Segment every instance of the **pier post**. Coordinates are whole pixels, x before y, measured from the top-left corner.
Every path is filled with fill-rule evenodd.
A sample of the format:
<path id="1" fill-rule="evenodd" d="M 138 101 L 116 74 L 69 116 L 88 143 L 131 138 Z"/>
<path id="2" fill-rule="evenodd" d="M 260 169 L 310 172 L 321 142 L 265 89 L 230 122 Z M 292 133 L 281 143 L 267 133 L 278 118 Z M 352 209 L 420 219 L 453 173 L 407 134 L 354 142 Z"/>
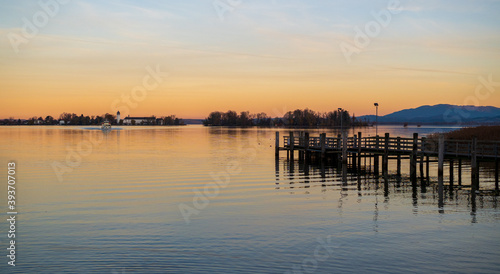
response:
<path id="1" fill-rule="evenodd" d="M 423 183 L 424 179 L 424 163 L 425 145 L 426 139 L 427 138 L 423 137 L 422 138 L 420 149 L 420 159 L 419 163 L 420 173 L 420 178 Z"/>
<path id="2" fill-rule="evenodd" d="M 358 153 L 361 153 L 362 143 L 362 133 L 360 132 L 358 132 Z"/>
<path id="3" fill-rule="evenodd" d="M 275 147 L 275 157 L 278 158 L 279 156 L 279 133 L 280 132 L 276 131 Z"/>
<path id="4" fill-rule="evenodd" d="M 443 189 L 444 189 L 443 185 L 443 181 L 444 169 L 443 171 L 444 165 L 444 154 L 445 150 L 444 135 L 440 133 L 439 137 L 438 150 L 438 187 L 439 201 L 442 201 L 443 197 Z"/>
<path id="5" fill-rule="evenodd" d="M 305 132 L 304 137 L 305 142 L 304 146 L 305 152 L 305 160 L 306 162 L 310 162 L 310 156 L 311 154 L 309 150 L 309 143 L 310 145 L 309 136 L 309 132 Z"/>
<path id="6" fill-rule="evenodd" d="M 426 187 L 426 182 L 424 172 L 424 165 L 425 157 L 423 153 L 423 151 L 421 151 L 422 155 L 419 158 L 420 176 L 421 187 L 424 188 Z"/>
<path id="7" fill-rule="evenodd" d="M 347 155 L 348 144 L 347 141 L 347 134 L 348 133 L 344 132 L 342 134 L 342 163 L 343 165 L 347 165 L 347 160 L 348 162 Z"/>
<path id="8" fill-rule="evenodd" d="M 322 133 L 320 136 L 321 153 L 321 158 L 324 159 L 325 159 L 326 155 L 326 133 Z"/>
<path id="9" fill-rule="evenodd" d="M 358 132 L 358 170 L 361 170 L 361 158 L 362 160 L 361 156 L 362 142 L 362 133 L 360 132 Z"/>
<path id="10" fill-rule="evenodd" d="M 495 158 L 495 191 L 496 195 L 500 194 L 497 192 L 499 192 L 498 185 L 498 158 L 499 157 Z"/>
<path id="11" fill-rule="evenodd" d="M 299 138 L 298 147 L 299 145 L 298 150 L 298 157 L 299 161 L 303 161 L 304 151 L 300 148 L 303 147 L 303 143 L 302 145 L 303 139 L 303 133 L 305 132 L 301 131 L 298 134 L 298 140 Z"/>
<path id="12" fill-rule="evenodd" d="M 498 156 L 495 160 L 495 190 L 497 196 L 499 192 L 499 165 Z"/>
<path id="13" fill-rule="evenodd" d="M 279 158 L 275 158 L 275 169 L 276 183 L 278 186 L 279 182 L 279 174 L 280 176 L 279 172 L 280 174 L 279 169 L 280 171 L 279 166 Z"/>
<path id="14" fill-rule="evenodd" d="M 352 161 L 352 168 L 355 169 L 357 168 L 357 158 L 358 154 L 354 152 L 355 153 L 351 153 Z M 357 149 L 358 147 L 357 137 L 355 134 L 353 137 L 353 149 Z"/>
<path id="15" fill-rule="evenodd" d="M 430 178 L 430 158 L 427 154 L 426 159 L 426 180 L 429 184 Z"/>
<path id="16" fill-rule="evenodd" d="M 287 154 L 287 161 L 289 160 L 290 156 L 290 141 L 289 137 L 285 143 L 284 141 L 284 146 L 286 150 Z"/>
<path id="17" fill-rule="evenodd" d="M 378 153 L 379 147 L 379 137 L 377 134 L 376 139 L 375 148 L 375 152 L 373 156 L 374 158 L 374 172 L 377 177 L 379 174 L 379 165 L 380 167 L 379 161 L 379 157 Z"/>
<path id="18" fill-rule="evenodd" d="M 347 186 L 347 166 L 346 164 L 342 164 L 342 186 Z"/>
<path id="19" fill-rule="evenodd" d="M 337 136 L 336 142 L 337 140 L 337 150 L 338 150 L 336 155 L 337 159 L 337 164 L 339 164 L 340 166 L 342 159 L 342 143 L 342 136 L 343 135 L 339 134 Z"/>
<path id="20" fill-rule="evenodd" d="M 424 178 L 424 157 L 423 152 L 421 152 L 422 154 L 419 158 L 419 164 L 420 174 L 420 178 L 423 182 Z"/>
<path id="21" fill-rule="evenodd" d="M 471 147 L 471 183 L 472 191 L 474 191 L 474 192 L 479 189 L 478 173 L 477 154 L 477 137 L 473 137 Z"/>
<path id="22" fill-rule="evenodd" d="M 300 133 L 300 143 L 301 149 L 299 150 L 300 160 L 304 161 L 305 159 L 305 132 L 303 131 L 301 132 Z"/>
<path id="23" fill-rule="evenodd" d="M 451 159 L 449 162 L 449 182 L 450 190 L 451 192 L 454 186 L 454 160 Z"/>
<path id="24" fill-rule="evenodd" d="M 411 181 L 412 183 L 416 183 L 417 177 L 416 164 L 417 166 L 417 159 L 418 139 L 418 133 L 414 133 L 413 136 L 413 141 L 412 152 L 410 158 L 410 175 Z"/>
<path id="25" fill-rule="evenodd" d="M 498 144 L 496 144 L 495 147 L 495 191 L 496 195 L 499 195 L 499 165 L 498 156 L 499 158 L 498 151 Z"/>
<path id="26" fill-rule="evenodd" d="M 400 152 L 401 148 L 401 137 L 397 137 L 397 176 L 400 177 L 401 177 L 401 156 Z"/>
<path id="27" fill-rule="evenodd" d="M 289 146 L 290 152 L 290 160 L 293 161 L 294 159 L 294 142 L 295 144 L 294 139 L 294 132 L 292 131 L 290 131 L 289 136 L 289 142 L 290 148 Z"/>
<path id="28" fill-rule="evenodd" d="M 462 183 L 462 159 L 459 159 L 458 162 L 458 185 L 460 185 L 461 187 Z"/>
<path id="29" fill-rule="evenodd" d="M 385 132 L 385 138 L 383 160 L 383 168 L 382 166 L 383 171 L 383 175 L 386 176 L 388 175 L 388 165 L 389 147 L 390 134 Z"/>

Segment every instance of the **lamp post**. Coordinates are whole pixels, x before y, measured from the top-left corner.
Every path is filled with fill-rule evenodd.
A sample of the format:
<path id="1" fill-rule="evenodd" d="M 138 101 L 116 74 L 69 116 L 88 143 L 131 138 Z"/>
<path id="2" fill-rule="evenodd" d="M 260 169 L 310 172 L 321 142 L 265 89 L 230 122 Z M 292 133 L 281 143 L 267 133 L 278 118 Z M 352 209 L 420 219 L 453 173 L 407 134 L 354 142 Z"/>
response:
<path id="1" fill-rule="evenodd" d="M 342 108 L 338 108 L 339 113 L 341 122 L 341 133 L 343 133 L 343 110 Z"/>
<path id="2" fill-rule="evenodd" d="M 376 108 L 376 136 L 378 136 L 378 108 L 379 104 L 378 103 L 374 103 L 374 105 Z"/>

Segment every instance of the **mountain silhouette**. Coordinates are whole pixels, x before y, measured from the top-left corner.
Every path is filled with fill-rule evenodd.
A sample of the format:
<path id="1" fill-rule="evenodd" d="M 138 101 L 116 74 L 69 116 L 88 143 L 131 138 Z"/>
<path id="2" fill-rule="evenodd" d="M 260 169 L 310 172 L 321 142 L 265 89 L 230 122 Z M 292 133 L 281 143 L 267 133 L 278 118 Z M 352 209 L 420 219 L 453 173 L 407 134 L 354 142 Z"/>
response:
<path id="1" fill-rule="evenodd" d="M 475 124 L 493 124 L 500 123 L 500 108 L 489 106 L 463 106 L 444 104 L 432 105 L 426 105 L 415 108 L 402 110 L 383 116 L 378 116 L 378 123 L 402 123 L 425 124 L 458 124 L 462 123 Z M 375 115 L 358 116 L 358 119 L 365 119 L 371 122 L 375 121 Z"/>

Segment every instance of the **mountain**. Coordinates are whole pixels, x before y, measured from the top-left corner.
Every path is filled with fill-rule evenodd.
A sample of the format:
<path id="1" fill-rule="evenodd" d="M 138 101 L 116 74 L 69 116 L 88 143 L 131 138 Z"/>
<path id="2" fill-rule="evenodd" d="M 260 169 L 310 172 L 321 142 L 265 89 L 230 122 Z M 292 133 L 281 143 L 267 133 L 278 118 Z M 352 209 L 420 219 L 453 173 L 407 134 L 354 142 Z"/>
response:
<path id="1" fill-rule="evenodd" d="M 489 106 L 463 106 L 444 104 L 441 104 L 432 106 L 426 105 L 411 109 L 406 109 L 383 116 L 378 116 L 378 123 L 394 123 L 427 124 L 455 124 L 459 123 L 478 124 L 492 124 L 500 123 L 500 108 Z M 365 116 L 358 117 L 358 119 L 365 119 L 371 122 L 375 121 L 375 115 L 367 115 Z"/>

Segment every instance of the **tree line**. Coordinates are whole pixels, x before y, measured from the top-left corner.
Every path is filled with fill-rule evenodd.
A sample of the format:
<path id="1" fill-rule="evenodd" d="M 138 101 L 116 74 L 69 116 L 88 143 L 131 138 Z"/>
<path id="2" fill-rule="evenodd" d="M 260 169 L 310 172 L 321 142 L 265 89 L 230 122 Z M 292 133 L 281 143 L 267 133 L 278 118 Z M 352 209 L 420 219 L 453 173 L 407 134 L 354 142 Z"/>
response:
<path id="1" fill-rule="evenodd" d="M 41 117 L 34 116 L 28 119 L 24 120 L 11 118 L 2 120 L 1 119 L 0 124 L 7 125 L 57 125 L 61 124 L 82 125 L 97 125 L 101 124 L 106 120 L 112 122 L 116 122 L 116 119 L 114 115 L 107 113 L 103 115 L 99 116 L 84 116 L 82 113 L 79 117 L 76 113 L 65 113 L 60 114 L 58 118 L 53 118 L 55 117 L 49 115 L 44 118 L 40 116 Z"/>
<path id="2" fill-rule="evenodd" d="M 243 112 L 239 114 L 234 111 L 230 110 L 226 112 L 215 111 L 210 113 L 203 121 L 204 126 L 239 126 L 243 127 L 254 126 L 259 126 L 270 127 L 274 126 L 283 127 L 344 127 L 346 128 L 354 126 L 367 126 L 369 122 L 359 120 L 353 115 L 351 116 L 347 110 L 337 110 L 324 113 L 314 111 L 306 108 L 302 110 L 298 109 L 288 112 L 282 117 L 271 118 L 266 113 L 251 114 L 247 111 Z"/>
<path id="3" fill-rule="evenodd" d="M 159 118 L 154 117 L 156 116 L 146 117 L 148 118 L 143 120 L 138 124 L 137 124 L 135 120 L 131 120 L 131 125 L 171 125 L 171 126 L 176 125 L 185 125 L 184 121 L 182 119 L 178 118 L 174 115 L 170 115 L 172 116 L 167 116 Z M 124 122 L 123 119 L 121 119 L 119 124 L 123 126 Z"/>
<path id="4" fill-rule="evenodd" d="M 49 115 L 44 118 L 35 116 L 25 120 L 11 118 L 0 120 L 0 125 L 58 125 L 62 124 L 67 125 L 101 125 L 105 120 L 115 125 L 117 124 L 116 115 L 108 113 L 102 115 L 90 116 L 78 115 L 74 113 L 70 113 L 62 112 L 57 119 Z M 154 115 L 150 117 L 152 118 L 140 124 L 147 125 L 155 125 L 159 124 L 166 125 L 184 125 L 183 119 L 178 118 L 174 115 L 169 116 L 165 116 L 157 119 Z M 123 125 L 123 117 L 118 124 Z M 135 122 L 133 119 L 132 124 Z"/>

